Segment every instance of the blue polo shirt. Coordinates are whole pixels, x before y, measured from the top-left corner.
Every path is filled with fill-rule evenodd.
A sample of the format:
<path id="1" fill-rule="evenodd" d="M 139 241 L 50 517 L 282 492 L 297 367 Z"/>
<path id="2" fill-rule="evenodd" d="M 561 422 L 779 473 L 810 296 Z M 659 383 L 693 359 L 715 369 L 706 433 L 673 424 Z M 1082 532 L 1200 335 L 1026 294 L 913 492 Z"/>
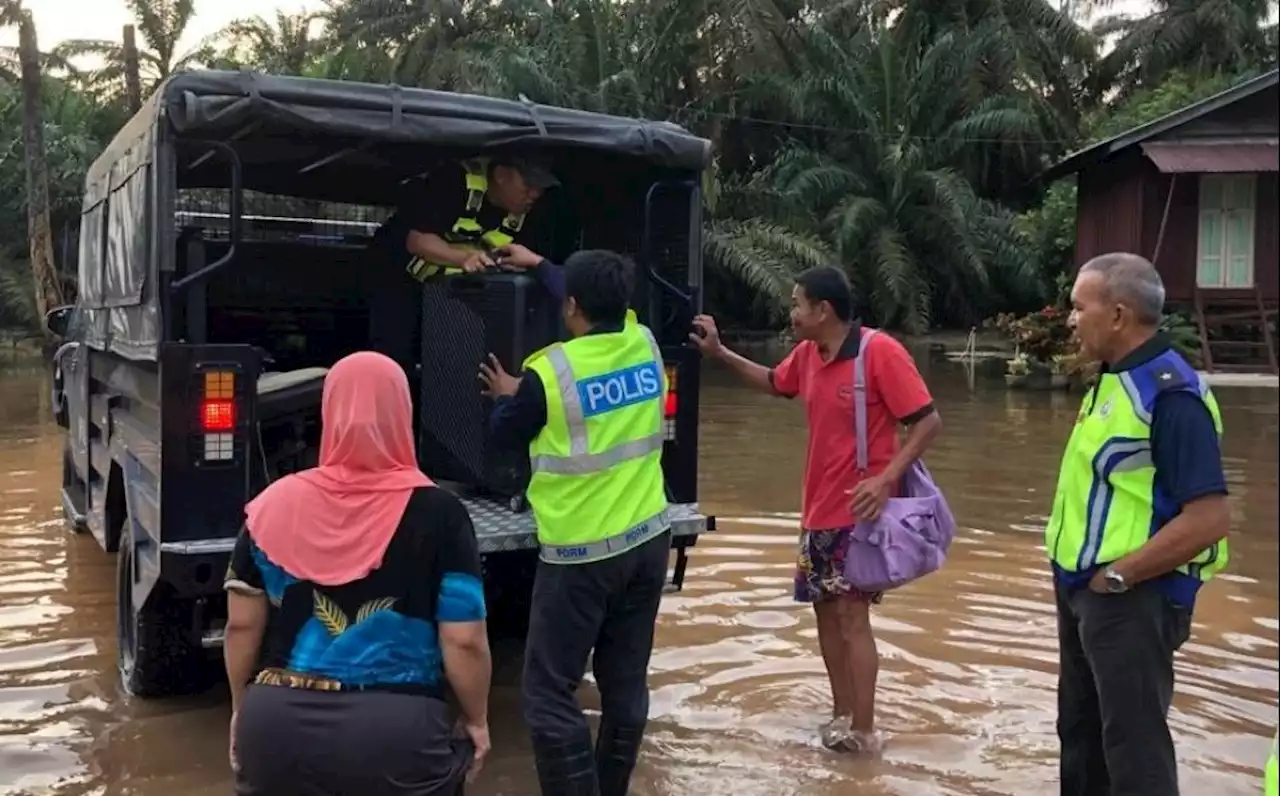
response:
<path id="1" fill-rule="evenodd" d="M 1183 391 L 1171 391 L 1160 394 L 1155 401 L 1152 414 L 1151 449 L 1157 487 L 1157 498 L 1153 507 L 1153 523 L 1161 529 L 1181 513 L 1183 506 L 1199 498 L 1228 492 L 1222 462 L 1219 437 L 1209 410 L 1196 395 Z M 1155 583 L 1174 603 L 1188 607 L 1192 606 L 1200 584 L 1197 580 L 1173 571 L 1156 579 Z M 1113 366 L 1102 366 L 1111 371 L 1128 370 L 1146 363 L 1169 350 L 1172 344 L 1165 334 L 1157 334 Z M 1074 573 L 1055 567 L 1055 576 L 1066 588 L 1081 588 L 1086 586 L 1098 568 Z M 1088 399 L 1096 401 L 1096 386 Z"/>

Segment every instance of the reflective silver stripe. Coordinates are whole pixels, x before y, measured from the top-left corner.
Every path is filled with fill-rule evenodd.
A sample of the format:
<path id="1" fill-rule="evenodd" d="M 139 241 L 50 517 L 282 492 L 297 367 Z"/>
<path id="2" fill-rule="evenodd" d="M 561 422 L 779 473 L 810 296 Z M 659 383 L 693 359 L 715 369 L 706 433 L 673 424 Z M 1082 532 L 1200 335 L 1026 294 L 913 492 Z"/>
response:
<path id="1" fill-rule="evenodd" d="M 1077 571 L 1082 571 L 1096 563 L 1096 557 L 1101 549 L 1107 516 L 1114 494 L 1108 479 L 1112 473 L 1127 472 L 1153 466 L 1149 441 L 1145 440 L 1119 439 L 1106 442 L 1094 457 L 1094 487 L 1091 491 L 1086 505 L 1087 513 L 1084 542 L 1077 561 Z"/>
<path id="2" fill-rule="evenodd" d="M 550 454 L 541 454 L 531 457 L 532 472 L 565 475 L 584 475 L 605 470 L 620 463 L 643 457 L 655 451 L 661 451 L 664 441 L 662 430 L 664 406 L 662 401 L 656 401 L 657 432 L 649 436 L 617 445 L 595 454 L 591 454 L 585 417 L 573 369 L 563 346 L 553 346 L 546 354 L 552 367 L 563 406 L 570 440 L 570 456 L 557 456 Z M 660 348 L 650 330 L 642 325 L 637 325 L 648 343 L 656 364 L 661 368 L 663 364 Z"/>
<path id="3" fill-rule="evenodd" d="M 185 542 L 165 542 L 160 544 L 160 551 L 164 553 L 182 555 L 199 555 L 228 553 L 233 551 L 237 541 L 236 537 L 227 538 L 198 540 Z"/>
<path id="4" fill-rule="evenodd" d="M 601 471 L 618 464 L 645 456 L 654 452 L 661 451 L 665 440 L 662 432 L 640 439 L 621 444 L 597 454 L 585 454 L 578 456 L 561 457 L 548 454 L 544 454 L 531 457 L 531 466 L 534 472 L 562 475 L 583 475 Z"/>
<path id="5" fill-rule="evenodd" d="M 541 544 L 541 559 L 552 564 L 577 564 L 600 560 L 614 556 L 639 546 L 671 528 L 669 510 L 665 507 L 661 512 L 607 539 L 580 545 L 561 545 Z"/>
<path id="6" fill-rule="evenodd" d="M 570 439 L 570 456 L 586 456 L 590 450 L 583 408 L 576 384 L 576 380 L 572 366 L 562 346 L 555 346 L 548 351 L 547 356 L 552 365 L 564 408 Z"/>

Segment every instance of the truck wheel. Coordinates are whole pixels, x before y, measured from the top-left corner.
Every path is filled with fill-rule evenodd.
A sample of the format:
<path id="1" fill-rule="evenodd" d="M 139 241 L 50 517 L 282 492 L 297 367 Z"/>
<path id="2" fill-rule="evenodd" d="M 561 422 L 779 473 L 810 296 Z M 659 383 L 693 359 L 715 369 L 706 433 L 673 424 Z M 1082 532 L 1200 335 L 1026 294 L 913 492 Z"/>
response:
<path id="1" fill-rule="evenodd" d="M 117 663 L 124 689 L 131 695 L 147 698 L 193 693 L 207 684 L 208 664 L 197 645 L 193 644 L 194 604 L 178 599 L 166 583 L 158 583 L 140 611 L 133 607 L 134 553 L 131 524 L 126 516 L 117 561 Z"/>

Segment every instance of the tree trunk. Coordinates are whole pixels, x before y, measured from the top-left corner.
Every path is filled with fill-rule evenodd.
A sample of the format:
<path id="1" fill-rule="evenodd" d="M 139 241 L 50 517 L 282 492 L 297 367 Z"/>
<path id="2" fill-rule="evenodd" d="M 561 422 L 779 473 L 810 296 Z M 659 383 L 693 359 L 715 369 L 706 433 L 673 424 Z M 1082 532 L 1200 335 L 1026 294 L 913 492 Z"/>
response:
<path id="1" fill-rule="evenodd" d="M 125 25 L 123 29 L 123 50 L 126 102 L 130 115 L 136 114 L 140 110 L 142 102 L 142 95 L 139 58 L 136 44 L 135 27 L 131 25 Z"/>
<path id="2" fill-rule="evenodd" d="M 23 100 L 23 137 L 28 215 L 28 239 L 37 311 L 41 319 L 51 309 L 64 304 L 61 287 L 54 261 L 49 206 L 49 194 L 44 153 L 40 61 L 35 26 L 30 11 L 24 11 L 19 26 L 19 51 Z"/>

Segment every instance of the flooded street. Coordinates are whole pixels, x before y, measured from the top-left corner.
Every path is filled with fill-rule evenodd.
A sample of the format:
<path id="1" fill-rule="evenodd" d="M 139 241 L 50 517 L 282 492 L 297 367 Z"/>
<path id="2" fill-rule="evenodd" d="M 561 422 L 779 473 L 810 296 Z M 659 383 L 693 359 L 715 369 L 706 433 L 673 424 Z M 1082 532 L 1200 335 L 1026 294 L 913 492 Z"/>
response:
<path id="1" fill-rule="evenodd" d="M 800 405 L 740 390 L 714 372 L 703 395 L 701 467 L 703 508 L 719 517 L 719 532 L 703 537 L 693 554 L 684 592 L 664 600 L 653 663 L 651 723 L 632 793 L 638 796 L 982 796 L 1056 793 L 1055 683 L 1056 636 L 1049 576 L 1040 546 L 1061 448 L 1079 403 L 1077 395 L 1009 393 L 1001 382 L 979 380 L 973 393 L 958 365 L 935 362 L 925 368 L 946 428 L 927 463 L 948 496 L 961 528 L 945 570 L 886 598 L 874 617 L 882 656 L 879 717 L 889 741 L 883 760 L 867 761 L 828 753 L 816 744 L 816 727 L 830 708 L 811 612 L 790 599 L 805 432 Z M 114 667 L 114 558 L 64 528 L 59 505 L 61 434 L 49 418 L 47 378 L 39 368 L 7 369 L 0 363 L 0 794 L 118 794 L 199 796 L 230 793 L 226 755 L 227 699 L 222 688 L 192 699 L 152 702 L 122 699 Z M 1234 517 L 1231 567 L 1201 594 L 1192 638 L 1177 658 L 1179 682 L 1172 720 L 1179 746 L 1184 794 L 1191 796 L 1256 796 L 1277 718 L 1277 392 L 1265 389 L 1218 389 L 1227 431 L 1225 446 Z M 536 791 L 518 708 L 517 660 L 499 660 L 493 714 L 494 751 L 482 781 L 468 796 L 528 796 Z"/>

